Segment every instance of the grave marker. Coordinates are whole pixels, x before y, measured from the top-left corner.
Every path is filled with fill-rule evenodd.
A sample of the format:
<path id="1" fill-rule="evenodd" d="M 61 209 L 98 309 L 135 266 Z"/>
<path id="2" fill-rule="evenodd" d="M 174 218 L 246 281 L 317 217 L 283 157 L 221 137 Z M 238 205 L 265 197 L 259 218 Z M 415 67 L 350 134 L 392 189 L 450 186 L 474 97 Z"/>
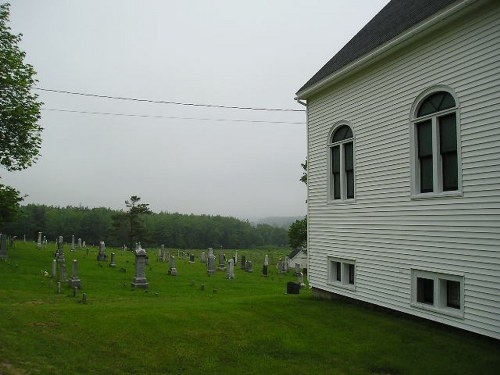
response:
<path id="1" fill-rule="evenodd" d="M 170 258 L 170 267 L 168 273 L 169 275 L 173 276 L 177 276 L 176 261 L 175 255 L 174 257 L 173 254 Z"/>
<path id="2" fill-rule="evenodd" d="M 147 281 L 145 271 L 147 252 L 139 246 L 139 248 L 135 251 L 136 263 L 135 261 L 136 267 L 136 274 L 133 282 L 132 283 L 132 287 L 136 288 L 147 289 L 149 285 Z"/>

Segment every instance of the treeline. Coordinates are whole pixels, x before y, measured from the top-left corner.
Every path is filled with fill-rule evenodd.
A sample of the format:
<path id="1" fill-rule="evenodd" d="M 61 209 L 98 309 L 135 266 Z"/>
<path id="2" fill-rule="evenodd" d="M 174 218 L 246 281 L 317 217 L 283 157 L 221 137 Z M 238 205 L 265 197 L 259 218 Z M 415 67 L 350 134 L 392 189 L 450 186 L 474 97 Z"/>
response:
<path id="1" fill-rule="evenodd" d="M 219 247 L 238 249 L 265 246 L 288 246 L 288 233 L 286 229 L 264 224 L 253 225 L 246 221 L 231 217 L 172 213 L 161 212 L 142 216 L 142 222 L 145 229 L 140 242 L 146 247 L 156 247 L 162 244 L 169 248 L 193 249 L 198 248 Z M 64 236 L 65 242 L 70 242 L 72 235 L 85 241 L 87 245 L 96 244 L 103 240 L 109 246 L 122 246 L 127 243 L 127 234 L 124 228 L 117 226 L 115 218 L 125 213 L 123 211 L 113 210 L 107 208 L 65 207 L 58 207 L 30 204 L 20 208 L 17 219 L 12 222 L 3 224 L 0 228 L 0 232 L 15 236 L 21 240 L 25 234 L 27 240 L 36 240 L 39 231 L 50 241 L 54 241 L 58 235 Z"/>

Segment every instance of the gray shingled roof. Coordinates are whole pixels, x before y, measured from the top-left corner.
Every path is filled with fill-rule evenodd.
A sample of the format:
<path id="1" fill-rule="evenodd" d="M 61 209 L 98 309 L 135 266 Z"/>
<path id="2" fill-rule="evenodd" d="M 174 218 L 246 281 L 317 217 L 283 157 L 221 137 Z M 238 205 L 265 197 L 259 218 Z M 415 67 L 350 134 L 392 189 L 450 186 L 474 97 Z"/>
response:
<path id="1" fill-rule="evenodd" d="M 300 92 L 306 89 L 376 48 L 389 41 L 400 34 L 458 0 L 392 0 L 367 24 L 330 60 L 305 84 L 297 91 Z"/>

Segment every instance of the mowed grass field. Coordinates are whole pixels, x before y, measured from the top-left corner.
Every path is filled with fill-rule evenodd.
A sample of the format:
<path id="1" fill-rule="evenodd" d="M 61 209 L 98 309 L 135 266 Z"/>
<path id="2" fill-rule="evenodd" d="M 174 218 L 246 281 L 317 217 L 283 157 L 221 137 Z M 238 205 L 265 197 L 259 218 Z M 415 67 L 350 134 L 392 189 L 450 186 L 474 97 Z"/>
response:
<path id="1" fill-rule="evenodd" d="M 134 257 L 132 253 L 115 250 L 117 267 L 111 269 L 106 262 L 97 262 L 97 249 L 70 251 L 69 245 L 64 248 L 70 277 L 72 259 L 79 259 L 79 274 L 83 288 L 75 297 L 67 285 L 63 285 L 62 294 L 56 294 L 56 282 L 42 274 L 44 270 L 50 274 L 55 245 L 50 243 L 47 249 L 37 250 L 33 244 L 18 242 L 15 248 L 9 250 L 9 260 L 0 262 L 0 374 L 294 374 L 500 374 L 500 344 L 496 341 L 463 333 L 423 321 L 411 320 L 339 301 L 314 300 L 309 289 L 303 289 L 299 295 L 286 295 L 286 282 L 297 280 L 292 272 L 287 275 L 279 274 L 274 265 L 287 253 L 287 249 L 269 250 L 271 276 L 261 276 L 265 250 L 238 250 L 238 256 L 244 255 L 254 262 L 254 273 L 243 272 L 237 264 L 235 280 L 228 280 L 224 271 L 208 277 L 205 265 L 199 262 L 201 250 L 194 251 L 197 263 L 192 264 L 185 260 L 177 259 L 178 276 L 168 276 L 169 263 L 157 262 L 157 249 L 149 250 L 148 291 L 132 290 L 131 285 L 134 275 Z M 88 297 L 88 304 L 80 303 L 84 291 Z M 225 250 L 229 257 L 235 251 Z M 112 249 L 107 249 L 109 261 Z"/>

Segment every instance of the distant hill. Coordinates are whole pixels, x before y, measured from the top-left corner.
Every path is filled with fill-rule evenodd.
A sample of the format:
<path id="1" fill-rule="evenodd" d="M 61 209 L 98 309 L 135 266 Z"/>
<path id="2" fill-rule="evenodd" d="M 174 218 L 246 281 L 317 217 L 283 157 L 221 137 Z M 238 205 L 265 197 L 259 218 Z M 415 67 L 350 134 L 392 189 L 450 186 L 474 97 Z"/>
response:
<path id="1" fill-rule="evenodd" d="M 304 218 L 304 216 L 296 216 L 294 217 L 269 217 L 253 220 L 252 223 L 256 225 L 259 224 L 268 224 L 277 227 L 287 229 L 289 228 L 291 224 L 297 220 L 300 220 Z"/>

